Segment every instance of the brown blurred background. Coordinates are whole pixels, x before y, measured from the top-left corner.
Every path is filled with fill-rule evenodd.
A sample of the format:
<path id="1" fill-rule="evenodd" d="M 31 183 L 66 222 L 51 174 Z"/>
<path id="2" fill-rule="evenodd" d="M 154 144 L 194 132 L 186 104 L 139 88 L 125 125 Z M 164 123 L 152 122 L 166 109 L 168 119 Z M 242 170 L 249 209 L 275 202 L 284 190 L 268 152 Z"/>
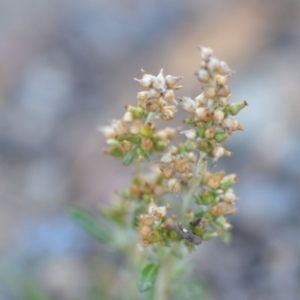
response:
<path id="1" fill-rule="evenodd" d="M 94 0 L 76 1 L 0 0 L 0 7 L 0 217 L 0 300 L 36 299 L 24 295 L 24 288 L 35 286 L 52 299 L 64 300 L 101 299 L 96 297 L 86 298 L 86 291 L 105 281 L 103 273 L 96 270 L 94 262 L 103 256 L 109 257 L 106 250 L 75 225 L 68 215 L 68 206 L 77 203 L 92 211 L 108 201 L 115 189 L 123 189 L 128 183 L 130 170 L 122 167 L 121 163 L 101 154 L 105 140 L 96 130 L 97 126 L 120 116 L 126 103 L 134 103 L 136 94 L 140 89 L 132 77 L 140 77 L 140 67 L 156 75 L 162 66 L 167 74 L 184 75 L 182 95 L 196 96 L 200 90 L 192 72 L 197 70 L 199 61 L 197 45 L 209 46 L 237 72 L 230 80 L 234 102 L 245 100 L 250 104 L 238 117 L 244 128 L 244 132 L 235 134 L 225 146 L 236 153 L 233 159 L 224 159 L 219 166 L 230 172 L 238 173 L 240 180 L 235 189 L 241 200 L 238 204 L 240 213 L 230 219 L 234 225 L 232 243 L 228 246 L 217 240 L 202 245 L 196 254 L 197 264 L 195 274 L 209 289 L 208 299 L 300 299 L 300 162 L 300 84 L 300 0 L 249 1 L 217 0 L 186 1 L 174 0 L 155 1 L 137 0 Z"/>

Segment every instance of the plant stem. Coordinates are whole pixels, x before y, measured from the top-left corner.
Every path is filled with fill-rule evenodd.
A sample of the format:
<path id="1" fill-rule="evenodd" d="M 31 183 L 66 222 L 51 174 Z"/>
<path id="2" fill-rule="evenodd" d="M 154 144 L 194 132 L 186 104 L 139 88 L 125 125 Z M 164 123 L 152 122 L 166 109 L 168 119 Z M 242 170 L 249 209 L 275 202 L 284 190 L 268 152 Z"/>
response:
<path id="1" fill-rule="evenodd" d="M 207 168 L 207 154 L 204 152 L 200 151 L 200 155 L 196 168 L 195 173 L 190 186 L 188 190 L 183 198 L 183 208 L 182 212 L 184 216 L 187 210 L 191 207 L 193 196 L 196 191 L 201 184 Z"/>
<path id="2" fill-rule="evenodd" d="M 168 286 L 169 282 L 168 277 L 168 266 L 165 262 L 160 269 L 157 276 L 156 281 L 155 291 L 155 295 L 154 299 L 167 300 L 168 300 Z"/>

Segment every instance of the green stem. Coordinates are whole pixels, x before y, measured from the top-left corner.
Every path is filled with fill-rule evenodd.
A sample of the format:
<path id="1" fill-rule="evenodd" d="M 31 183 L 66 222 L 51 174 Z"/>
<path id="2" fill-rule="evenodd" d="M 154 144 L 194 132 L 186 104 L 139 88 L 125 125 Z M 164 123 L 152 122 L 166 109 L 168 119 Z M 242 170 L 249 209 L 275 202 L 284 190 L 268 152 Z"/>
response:
<path id="1" fill-rule="evenodd" d="M 165 262 L 160 269 L 159 271 L 155 283 L 156 281 L 155 288 L 155 295 L 154 299 L 167 300 L 168 300 L 168 288 L 169 282 L 168 266 Z"/>
<path id="2" fill-rule="evenodd" d="M 191 206 L 194 194 L 201 184 L 207 168 L 207 154 L 204 152 L 200 151 L 200 155 L 192 181 L 188 190 L 184 196 L 183 199 L 183 211 L 182 209 L 183 216 L 186 212 Z"/>

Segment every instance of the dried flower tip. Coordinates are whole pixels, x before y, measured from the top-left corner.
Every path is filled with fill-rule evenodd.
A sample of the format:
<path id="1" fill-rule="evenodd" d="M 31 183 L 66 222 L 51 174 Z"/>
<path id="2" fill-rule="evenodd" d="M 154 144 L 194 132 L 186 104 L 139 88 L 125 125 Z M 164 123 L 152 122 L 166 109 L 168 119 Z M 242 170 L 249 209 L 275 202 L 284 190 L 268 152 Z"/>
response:
<path id="1" fill-rule="evenodd" d="M 131 148 L 131 143 L 129 141 L 125 140 L 124 139 L 121 143 L 121 150 L 126 153 L 127 152 L 129 152 L 130 151 L 132 147 Z"/>
<path id="2" fill-rule="evenodd" d="M 150 245 L 150 241 L 149 241 L 148 237 L 142 237 L 139 242 L 138 241 L 137 247 L 139 251 L 143 251 Z"/>
<path id="3" fill-rule="evenodd" d="M 114 128 L 110 126 L 101 126 L 96 129 L 101 132 L 106 138 L 115 138 L 116 136 L 116 132 Z"/>
<path id="4" fill-rule="evenodd" d="M 212 156 L 213 156 L 215 161 L 224 156 L 231 157 L 235 154 L 234 153 L 230 151 L 227 150 L 221 146 L 217 146 L 213 148 L 212 152 Z"/>
<path id="5" fill-rule="evenodd" d="M 189 153 L 188 153 L 187 157 L 189 162 L 194 163 L 196 163 L 198 159 L 196 154 L 192 152 L 191 152 Z"/>
<path id="6" fill-rule="evenodd" d="M 208 99 L 206 98 L 204 93 L 202 93 L 195 98 L 196 106 L 198 107 L 205 106 L 207 103 Z"/>
<path id="7" fill-rule="evenodd" d="M 142 79 L 140 79 L 134 78 L 135 81 L 139 82 L 142 87 L 146 88 L 150 88 L 153 82 L 153 76 L 147 73 L 142 69 L 141 70 L 143 74 L 143 75 Z"/>
<path id="8" fill-rule="evenodd" d="M 163 74 L 163 70 L 162 68 L 157 76 L 158 77 L 154 77 L 152 87 L 157 91 L 161 93 L 165 93 L 166 89 L 167 89 L 166 85 L 166 81 Z"/>
<path id="9" fill-rule="evenodd" d="M 234 204 L 238 199 L 236 195 L 231 191 L 227 191 L 223 196 L 223 201 L 227 202 L 231 204 Z"/>
<path id="10" fill-rule="evenodd" d="M 174 117 L 175 112 L 177 111 L 175 106 L 166 106 L 162 108 L 161 113 L 161 119 L 166 120 L 164 121 L 169 121 L 173 119 Z"/>
<path id="11" fill-rule="evenodd" d="M 233 120 L 233 128 L 232 126 L 231 130 L 236 131 L 238 130 L 243 131 L 243 127 L 241 125 L 238 120 Z"/>
<path id="12" fill-rule="evenodd" d="M 187 172 L 189 173 L 185 173 L 181 174 L 181 178 L 184 182 L 188 182 L 193 176 L 193 173 Z"/>
<path id="13" fill-rule="evenodd" d="M 171 153 L 165 153 L 160 160 L 162 163 L 167 164 L 171 164 L 173 161 L 173 155 L 172 157 Z"/>
<path id="14" fill-rule="evenodd" d="M 147 236 L 148 233 L 152 230 L 151 226 L 147 226 L 143 224 L 141 225 L 139 224 L 138 228 L 137 226 L 137 231 L 143 236 Z"/>
<path id="15" fill-rule="evenodd" d="M 129 111 L 127 111 L 124 115 L 123 117 L 123 121 L 127 123 L 129 123 L 133 122 L 134 119 L 132 113 Z"/>
<path id="16" fill-rule="evenodd" d="M 189 130 L 185 130 L 180 132 L 180 134 L 184 134 L 189 140 L 194 141 L 196 139 L 197 135 L 196 131 L 195 129 L 191 129 Z"/>
<path id="17" fill-rule="evenodd" d="M 156 99 L 156 100 L 160 98 L 161 94 L 162 93 L 154 89 L 150 89 L 148 92 L 148 98 L 147 98 L 148 100 L 152 99 Z"/>
<path id="18" fill-rule="evenodd" d="M 181 155 L 177 155 L 174 159 L 174 169 L 179 173 L 185 173 L 189 171 L 190 170 L 190 166 L 186 158 L 185 158 Z"/>
<path id="19" fill-rule="evenodd" d="M 176 84 L 177 82 L 183 78 L 183 76 L 176 77 L 171 75 L 167 75 L 165 78 L 167 86 L 169 89 L 173 88 Z"/>
<path id="20" fill-rule="evenodd" d="M 213 111 L 212 116 L 213 122 L 216 124 L 221 124 L 223 122 L 225 115 L 226 114 L 222 111 L 218 109 L 218 110 Z"/>
<path id="21" fill-rule="evenodd" d="M 208 63 L 207 62 L 207 67 L 212 74 L 217 73 L 219 73 L 220 67 L 220 62 L 218 58 L 214 57 L 210 57 Z"/>
<path id="22" fill-rule="evenodd" d="M 179 98 L 179 101 L 184 111 L 185 111 L 192 114 L 193 113 L 194 113 L 196 105 L 194 104 L 196 104 L 194 100 L 188 97 L 182 97 L 184 98 Z"/>
<path id="23" fill-rule="evenodd" d="M 225 86 L 221 86 L 217 91 L 217 96 L 222 97 L 227 97 L 231 93 L 230 89 L 228 85 L 223 85 Z"/>
<path id="24" fill-rule="evenodd" d="M 230 69 L 230 68 L 226 62 L 225 61 L 221 61 L 220 64 L 219 73 L 223 75 L 227 75 L 233 73 L 234 71 Z"/>
<path id="25" fill-rule="evenodd" d="M 232 205 L 226 202 L 220 202 L 211 209 L 211 213 L 216 217 L 223 216 L 231 214 L 235 214 L 237 211 L 237 209 Z"/>
<path id="26" fill-rule="evenodd" d="M 181 190 L 181 185 L 179 181 L 175 178 L 171 178 L 170 180 L 169 178 L 168 185 L 169 191 L 174 194 L 179 194 Z"/>
<path id="27" fill-rule="evenodd" d="M 175 96 L 174 90 L 168 89 L 164 95 L 163 94 L 163 99 L 167 102 L 169 102 L 177 105 L 178 104 L 176 100 L 175 101 L 175 97 L 174 94 Z"/>
<path id="28" fill-rule="evenodd" d="M 220 187 L 222 179 L 224 176 L 224 172 L 218 172 L 220 173 L 216 173 L 211 175 L 207 178 L 207 182 L 206 183 L 209 188 L 214 189 L 218 189 Z"/>
<path id="29" fill-rule="evenodd" d="M 170 145 L 168 149 L 168 152 L 173 155 L 176 155 L 178 152 L 178 148 L 176 146 L 172 145 Z"/>
<path id="30" fill-rule="evenodd" d="M 216 96 L 216 92 L 214 88 L 212 87 L 205 87 L 204 90 L 204 94 L 207 99 L 212 99 Z"/>
<path id="31" fill-rule="evenodd" d="M 153 144 L 152 140 L 148 139 L 143 139 L 141 143 L 141 147 L 144 151 L 148 151 L 152 149 L 153 148 Z"/>
<path id="32" fill-rule="evenodd" d="M 149 227 L 153 225 L 154 224 L 154 220 L 153 216 L 145 214 L 140 215 L 138 217 L 139 221 L 139 225 L 144 225 Z"/>
<path id="33" fill-rule="evenodd" d="M 206 60 L 213 54 L 213 50 L 211 48 L 207 47 L 205 47 L 199 46 L 198 48 L 200 52 L 201 58 L 204 60 Z"/>
<path id="34" fill-rule="evenodd" d="M 207 83 L 209 81 L 210 77 L 210 76 L 209 72 L 205 69 L 201 68 L 196 74 L 199 81 L 203 83 Z"/>
<path id="35" fill-rule="evenodd" d="M 168 140 L 172 140 L 176 137 L 177 133 L 176 129 L 175 129 L 171 127 L 166 127 L 165 130 L 167 134 Z"/>
<path id="36" fill-rule="evenodd" d="M 219 86 L 223 86 L 225 85 L 227 81 L 227 77 L 220 75 L 216 75 L 216 84 Z"/>
<path id="37" fill-rule="evenodd" d="M 149 92 L 147 91 L 142 91 L 137 94 L 137 99 L 142 102 L 146 101 L 148 98 Z"/>
<path id="38" fill-rule="evenodd" d="M 212 114 L 210 113 L 208 108 L 206 107 L 199 107 L 195 110 L 195 114 L 198 120 L 201 121 L 206 122 L 206 123 L 211 121 Z"/>
<path id="39" fill-rule="evenodd" d="M 215 127 L 212 127 L 208 128 L 205 132 L 205 138 L 208 139 L 213 139 L 215 137 L 216 131 Z"/>
<path id="40" fill-rule="evenodd" d="M 173 169 L 166 167 L 161 167 L 160 169 L 163 176 L 163 177 L 168 178 L 174 177 L 173 176 L 174 172 Z"/>

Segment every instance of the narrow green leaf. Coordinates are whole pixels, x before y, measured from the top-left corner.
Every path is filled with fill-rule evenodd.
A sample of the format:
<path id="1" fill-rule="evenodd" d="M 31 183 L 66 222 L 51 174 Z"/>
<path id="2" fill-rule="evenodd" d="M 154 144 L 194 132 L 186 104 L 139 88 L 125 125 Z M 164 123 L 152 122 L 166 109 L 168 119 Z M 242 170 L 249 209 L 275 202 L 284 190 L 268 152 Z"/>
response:
<path id="1" fill-rule="evenodd" d="M 148 291 L 152 287 L 156 277 L 159 267 L 160 266 L 151 263 L 147 265 L 141 270 L 138 281 L 138 290 L 142 293 Z"/>
<path id="2" fill-rule="evenodd" d="M 124 156 L 123 160 L 123 164 L 126 166 L 128 166 L 133 162 L 134 158 L 135 154 L 134 156 L 134 151 L 130 151 Z"/>
<path id="3" fill-rule="evenodd" d="M 105 243 L 111 242 L 111 238 L 108 232 L 108 231 L 103 224 L 101 224 L 97 218 L 89 213 L 89 212 L 82 208 L 73 206 L 75 207 L 71 207 L 70 212 L 71 217 L 82 227 L 90 234 L 97 239 Z"/>

